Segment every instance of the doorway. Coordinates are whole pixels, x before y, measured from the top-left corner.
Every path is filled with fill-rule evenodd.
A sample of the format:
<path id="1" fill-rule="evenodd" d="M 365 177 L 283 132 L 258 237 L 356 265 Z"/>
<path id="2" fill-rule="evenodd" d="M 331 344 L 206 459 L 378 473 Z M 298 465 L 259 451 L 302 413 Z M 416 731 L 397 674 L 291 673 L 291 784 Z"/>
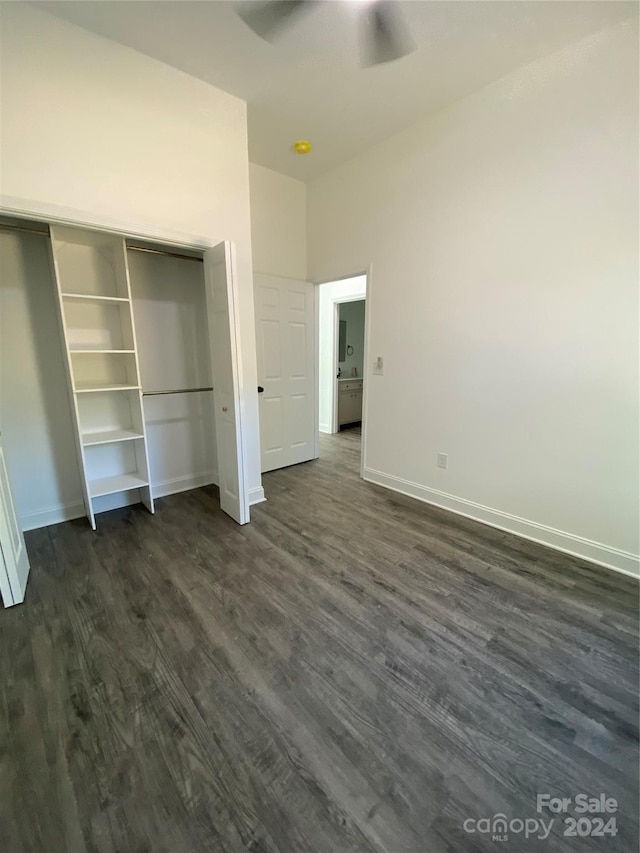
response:
<path id="1" fill-rule="evenodd" d="M 366 274 L 324 283 L 318 286 L 318 360 L 319 408 L 318 431 L 325 434 L 360 433 L 363 419 L 366 378 L 365 332 L 366 326 L 366 300 L 367 278 Z"/>

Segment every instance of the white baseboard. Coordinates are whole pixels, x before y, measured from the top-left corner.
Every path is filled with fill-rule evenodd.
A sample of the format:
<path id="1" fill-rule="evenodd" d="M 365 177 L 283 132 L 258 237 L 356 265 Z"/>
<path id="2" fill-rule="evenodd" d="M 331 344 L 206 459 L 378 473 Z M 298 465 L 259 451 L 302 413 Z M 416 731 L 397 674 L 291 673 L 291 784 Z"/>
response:
<path id="1" fill-rule="evenodd" d="M 39 510 L 21 515 L 20 520 L 23 532 L 60 523 L 84 516 L 85 512 L 84 503 L 81 501 L 68 504 L 64 504 Z"/>
<path id="2" fill-rule="evenodd" d="M 330 425 L 321 423 L 319 425 L 319 432 L 326 434 L 331 434 L 332 432 Z"/>
<path id="3" fill-rule="evenodd" d="M 93 499 L 93 509 L 96 516 L 104 512 L 109 512 L 111 510 L 133 505 L 140 502 L 140 497 L 139 490 L 132 490 L 130 491 L 122 492 L 98 497 Z"/>
<path id="4" fill-rule="evenodd" d="M 640 575 L 640 556 L 611 547 L 591 540 L 516 516 L 400 478 L 366 467 L 362 475 L 365 480 L 491 526 L 622 573 L 638 579 Z"/>
<path id="5" fill-rule="evenodd" d="M 217 472 L 203 472 L 198 474 L 188 475 L 154 483 L 152 491 L 154 499 L 212 484 L 218 485 L 218 476 Z"/>
<path id="6" fill-rule="evenodd" d="M 249 489 L 249 505 L 252 506 L 259 503 L 266 501 L 266 498 L 264 492 L 264 488 L 262 486 Z"/>
<path id="7" fill-rule="evenodd" d="M 60 523 L 78 518 L 84 517 L 85 511 L 83 501 L 55 506 L 24 514 L 20 518 L 22 530 L 27 531 Z M 152 489 L 154 498 L 162 497 L 210 484 L 218 484 L 218 472 L 205 472 L 198 474 L 165 480 L 154 484 Z M 101 503 L 97 508 L 98 513 L 138 502 L 137 497 L 130 500 L 128 494 L 121 494 L 95 499 Z"/>

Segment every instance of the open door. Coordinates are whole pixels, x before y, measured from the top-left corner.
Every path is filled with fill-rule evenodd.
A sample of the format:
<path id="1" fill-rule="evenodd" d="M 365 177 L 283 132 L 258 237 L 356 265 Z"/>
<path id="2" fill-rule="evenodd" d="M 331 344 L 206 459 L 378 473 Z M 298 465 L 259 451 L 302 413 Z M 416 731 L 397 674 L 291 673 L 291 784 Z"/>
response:
<path id="1" fill-rule="evenodd" d="M 315 291 L 312 283 L 255 273 L 254 281 L 258 382 L 263 390 L 260 394 L 260 422 L 261 472 L 265 472 L 310 460 L 317 457 L 316 444 L 317 431 L 315 369 Z"/>
<path id="2" fill-rule="evenodd" d="M 249 521 L 248 491 L 246 486 L 242 414 L 240 403 L 240 392 L 241 380 L 239 366 L 237 294 L 234 247 L 230 242 L 224 242 L 204 253 L 204 266 L 211 351 L 213 388 L 220 497 L 221 508 L 241 525 Z"/>
<path id="3" fill-rule="evenodd" d="M 8 473 L 5 462 L 0 434 L 0 590 L 5 607 L 21 603 L 24 599 L 29 570 L 29 562 L 24 538 L 15 512 Z"/>

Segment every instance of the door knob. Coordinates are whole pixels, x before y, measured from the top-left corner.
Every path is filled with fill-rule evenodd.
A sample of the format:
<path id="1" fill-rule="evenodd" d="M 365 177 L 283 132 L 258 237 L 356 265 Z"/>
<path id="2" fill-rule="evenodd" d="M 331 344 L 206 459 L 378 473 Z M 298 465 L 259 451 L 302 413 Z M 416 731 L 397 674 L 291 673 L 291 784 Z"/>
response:
<path id="1" fill-rule="evenodd" d="M 223 406 L 222 409 L 223 412 L 227 412 L 228 411 L 228 407 L 227 406 Z"/>

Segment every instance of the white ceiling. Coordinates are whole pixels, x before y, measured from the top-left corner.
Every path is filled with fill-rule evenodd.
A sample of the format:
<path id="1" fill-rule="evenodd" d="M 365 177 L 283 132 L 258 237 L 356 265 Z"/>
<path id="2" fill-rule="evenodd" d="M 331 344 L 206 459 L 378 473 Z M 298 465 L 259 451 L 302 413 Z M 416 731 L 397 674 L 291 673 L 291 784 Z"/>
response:
<path id="1" fill-rule="evenodd" d="M 52 0 L 37 5 L 80 26 L 160 60 L 248 101 L 250 160 L 305 181 L 354 156 L 367 147 L 512 70 L 617 21 L 638 14 L 637 1 L 587 0 L 409 0 L 399 4 L 418 50 L 399 61 L 370 68 L 361 67 L 357 17 L 367 12 L 363 0 L 333 0 L 319 4 L 289 27 L 273 45 L 262 41 L 238 18 L 232 2 L 207 2 L 142 0 L 63 2 Z M 314 146 L 313 154 L 303 157 L 291 151 L 294 139 L 309 138 Z"/>

